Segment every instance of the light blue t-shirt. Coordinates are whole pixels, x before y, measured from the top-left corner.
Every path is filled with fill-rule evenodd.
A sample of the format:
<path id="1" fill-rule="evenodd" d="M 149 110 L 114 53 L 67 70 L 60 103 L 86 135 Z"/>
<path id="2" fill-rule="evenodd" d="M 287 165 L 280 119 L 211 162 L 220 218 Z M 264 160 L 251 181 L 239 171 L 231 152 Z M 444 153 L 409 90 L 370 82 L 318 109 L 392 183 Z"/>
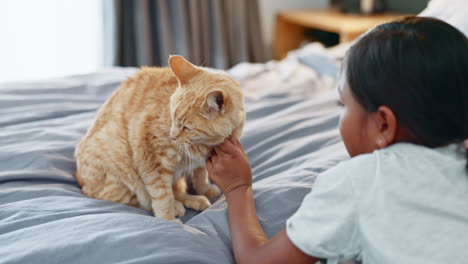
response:
<path id="1" fill-rule="evenodd" d="M 316 257 L 328 259 L 327 264 L 333 264 L 358 258 L 363 264 L 376 263 L 382 264 L 409 263 L 413 264 L 468 263 L 468 174 L 465 168 L 466 162 L 465 153 L 461 146 L 453 144 L 448 146 L 434 149 L 407 143 L 399 143 L 369 154 L 361 155 L 344 162 L 320 175 L 317 179 L 312 190 L 304 199 L 299 209 L 287 222 L 287 233 L 290 240 L 305 253 Z"/>

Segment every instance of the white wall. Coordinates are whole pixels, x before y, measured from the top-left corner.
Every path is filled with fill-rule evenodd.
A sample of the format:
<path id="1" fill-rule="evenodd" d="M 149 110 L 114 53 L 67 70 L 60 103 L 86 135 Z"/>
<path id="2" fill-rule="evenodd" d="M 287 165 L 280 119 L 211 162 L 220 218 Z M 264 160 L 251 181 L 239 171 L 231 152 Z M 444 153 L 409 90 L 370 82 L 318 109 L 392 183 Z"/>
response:
<path id="1" fill-rule="evenodd" d="M 97 0 L 8 0 L 1 2 L 0 15 L 0 82 L 39 79 L 95 71 L 103 66 L 103 43 L 102 2 Z"/>
<path id="2" fill-rule="evenodd" d="M 329 6 L 330 0 L 259 0 L 259 4 L 261 20 L 264 40 L 266 46 L 268 50 L 268 54 L 272 56 L 272 44 L 274 31 L 275 19 L 276 13 L 283 10 L 294 9 L 302 9 L 321 8 L 325 8 Z"/>

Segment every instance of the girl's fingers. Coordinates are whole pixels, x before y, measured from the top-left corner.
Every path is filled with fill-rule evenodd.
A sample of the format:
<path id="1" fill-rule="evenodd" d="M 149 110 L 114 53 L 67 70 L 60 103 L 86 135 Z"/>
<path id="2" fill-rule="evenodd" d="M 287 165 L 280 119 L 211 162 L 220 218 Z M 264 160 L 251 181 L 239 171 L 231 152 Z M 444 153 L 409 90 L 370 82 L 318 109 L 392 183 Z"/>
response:
<path id="1" fill-rule="evenodd" d="M 214 154 L 212 155 L 216 155 L 218 157 L 220 156 L 218 155 L 222 154 L 222 152 L 216 145 L 213 149 Z"/>
<path id="2" fill-rule="evenodd" d="M 218 162 L 219 156 L 218 151 L 217 153 L 216 148 L 214 148 L 212 152 L 211 158 L 210 158 L 212 162 L 213 164 L 214 162 L 214 164 Z"/>
<path id="3" fill-rule="evenodd" d="M 231 141 L 233 144 L 235 146 L 240 150 L 245 157 L 247 157 L 243 148 L 243 147 L 240 142 L 239 139 L 235 138 L 234 138 L 232 139 L 231 140 Z"/>
<path id="4" fill-rule="evenodd" d="M 236 139 L 235 142 L 236 146 L 238 146 L 240 150 L 241 150 L 244 155 L 245 155 L 245 151 L 243 147 L 238 139 Z"/>
<path id="5" fill-rule="evenodd" d="M 242 146 L 240 142 L 237 138 L 234 138 L 230 139 L 230 142 L 235 146 L 239 148 L 239 147 L 243 147 Z"/>
<path id="6" fill-rule="evenodd" d="M 225 140 L 223 143 L 215 147 L 215 150 L 223 152 L 227 154 L 231 154 L 235 153 L 235 147 L 229 140 Z"/>
<path id="7" fill-rule="evenodd" d="M 206 162 L 206 167 L 208 171 L 211 171 L 213 165 L 212 162 L 211 158 L 209 158 Z"/>
<path id="8" fill-rule="evenodd" d="M 238 138 L 235 138 L 231 139 L 231 141 L 234 145 L 239 146 L 241 145 L 239 139 Z"/>

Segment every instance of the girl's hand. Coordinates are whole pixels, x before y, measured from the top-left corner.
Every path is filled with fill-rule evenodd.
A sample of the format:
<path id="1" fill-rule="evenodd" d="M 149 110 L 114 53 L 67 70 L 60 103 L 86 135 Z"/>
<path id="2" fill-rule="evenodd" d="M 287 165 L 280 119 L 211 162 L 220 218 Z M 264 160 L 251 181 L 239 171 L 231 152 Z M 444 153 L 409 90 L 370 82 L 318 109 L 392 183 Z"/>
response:
<path id="1" fill-rule="evenodd" d="M 250 166 L 246 155 L 243 148 L 238 139 L 234 139 L 232 140 L 226 139 L 223 143 L 215 147 L 211 156 L 207 161 L 206 166 L 209 176 L 222 190 L 226 196 L 233 190 L 243 186 L 251 186 L 252 182 L 252 178 Z"/>

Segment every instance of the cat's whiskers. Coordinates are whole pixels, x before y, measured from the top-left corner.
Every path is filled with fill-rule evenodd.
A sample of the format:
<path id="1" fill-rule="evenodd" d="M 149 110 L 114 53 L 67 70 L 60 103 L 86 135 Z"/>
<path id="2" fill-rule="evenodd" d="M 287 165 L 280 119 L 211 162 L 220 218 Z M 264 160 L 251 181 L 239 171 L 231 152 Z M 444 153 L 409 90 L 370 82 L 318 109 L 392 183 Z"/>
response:
<path id="1" fill-rule="evenodd" d="M 193 161 L 191 153 L 190 146 L 188 144 L 184 144 L 184 146 L 185 148 L 188 161 L 188 171 L 189 175 L 191 175 L 193 171 L 194 167 L 193 165 Z"/>
<path id="2" fill-rule="evenodd" d="M 191 176 L 195 167 L 195 163 L 193 153 L 192 153 L 190 145 L 186 143 L 183 143 L 179 146 L 182 146 L 182 154 L 184 158 L 184 165 L 186 166 L 188 175 Z"/>

